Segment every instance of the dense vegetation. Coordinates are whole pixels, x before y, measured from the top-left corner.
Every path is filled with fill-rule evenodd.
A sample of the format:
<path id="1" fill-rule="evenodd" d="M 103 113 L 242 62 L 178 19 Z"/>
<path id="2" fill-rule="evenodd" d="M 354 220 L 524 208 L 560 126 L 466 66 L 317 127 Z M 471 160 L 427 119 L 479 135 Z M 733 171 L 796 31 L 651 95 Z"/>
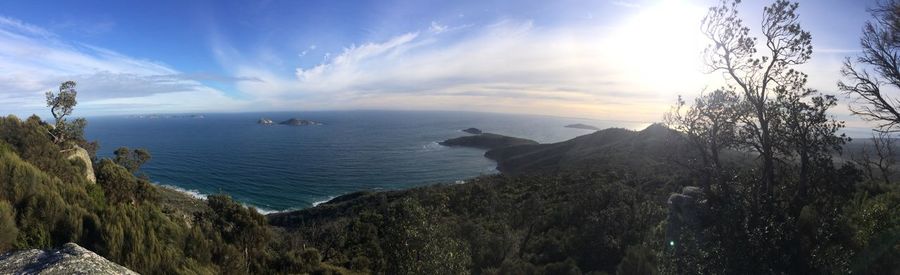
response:
<path id="1" fill-rule="evenodd" d="M 139 167 L 151 158 L 150 151 L 118 148 L 113 159 L 95 159 L 89 164 L 67 156 L 78 147 L 98 148 L 83 138 L 84 119 L 66 120 L 75 105 L 75 83 L 62 83 L 59 93 L 46 94 L 56 123 L 51 125 L 34 116 L 23 121 L 13 116 L 0 119 L 0 249 L 47 248 L 73 241 L 137 272 L 152 274 L 221 274 L 341 273 L 418 274 L 648 274 L 723 273 L 727 274 L 834 273 L 897 274 L 900 269 L 900 190 L 893 172 L 898 157 L 889 133 L 898 130 L 900 115 L 882 93 L 877 83 L 900 84 L 896 62 L 882 62 L 900 46 L 900 4 L 891 0 L 875 11 L 876 20 L 867 26 L 860 63 L 876 66 L 877 75 L 866 74 L 848 61 L 841 89 L 870 101 L 856 108 L 858 114 L 884 123 L 872 141 L 847 145 L 849 139 L 839 134 L 844 123 L 828 115 L 837 98 L 806 88 L 806 76 L 795 69 L 812 55 L 810 34 L 800 27 L 796 4 L 779 0 L 764 10 L 761 47 L 735 11 L 738 3 L 726 2 L 710 9 L 701 29 L 712 42 L 704 57 L 711 72 L 724 72 L 729 85 L 701 95 L 689 102 L 679 99 L 663 125 L 654 125 L 642 131 L 609 129 L 555 144 L 527 144 L 488 151 L 505 174 L 475 178 L 464 184 L 428 186 L 410 190 L 344 195 L 318 207 L 265 217 L 221 194 L 200 201 L 151 185 Z M 83 176 L 87 165 L 94 165 L 96 185 Z"/>
<path id="2" fill-rule="evenodd" d="M 489 274 L 580 274 L 594 271 L 612 273 L 626 254 L 632 251 L 633 257 L 656 257 L 650 248 L 659 247 L 664 234 L 659 225 L 666 215 L 664 202 L 667 191 L 683 183 L 649 178 L 624 178 L 612 173 L 556 176 L 485 176 L 464 184 L 420 188 L 407 191 L 356 194 L 304 211 L 269 216 L 273 225 L 290 228 L 297 245 L 310 245 L 320 248 L 324 261 L 356 270 L 389 274 L 455 274 L 462 273 Z"/>
<path id="3" fill-rule="evenodd" d="M 565 148 L 555 154 L 570 156 L 582 149 L 576 144 L 631 144 L 636 146 L 612 146 L 599 149 L 611 156 L 648 153 L 640 157 L 608 162 L 590 156 L 584 159 L 570 158 L 554 170 L 516 175 L 485 176 L 463 184 L 426 187 L 403 191 L 349 194 L 313 208 L 291 213 L 272 214 L 268 217 L 272 225 L 284 228 L 294 246 L 312 246 L 320 249 L 323 261 L 355 270 L 391 274 L 420 274 L 448 268 L 430 264 L 455 262 L 474 274 L 568 274 L 605 273 L 638 274 L 661 273 L 833 273 L 869 269 L 870 273 L 886 273 L 897 268 L 897 248 L 892 231 L 900 228 L 900 192 L 895 185 L 884 184 L 879 177 L 867 178 L 853 165 L 827 168 L 812 181 L 817 185 L 811 200 L 795 214 L 791 214 L 787 198 L 768 213 L 755 214 L 751 203 L 756 181 L 754 169 L 731 170 L 725 189 L 701 194 L 690 215 L 666 203 L 671 193 L 680 193 L 683 186 L 700 186 L 705 178 L 681 165 L 699 154 L 677 154 L 676 141 L 664 141 L 666 136 L 689 146 L 682 137 L 655 130 L 654 126 L 639 132 L 617 129 L 605 130 L 554 146 Z M 796 181 L 797 171 L 785 169 L 779 172 L 779 180 Z M 771 217 L 758 225 L 750 223 L 751 215 L 777 215 L 797 216 Z M 404 262 L 420 262 L 414 272 L 401 272 Z M 422 254 L 392 254 L 399 240 L 405 245 L 403 250 Z M 750 160 L 728 162 L 728 167 L 739 168 Z M 397 231 L 406 235 L 398 240 Z"/>

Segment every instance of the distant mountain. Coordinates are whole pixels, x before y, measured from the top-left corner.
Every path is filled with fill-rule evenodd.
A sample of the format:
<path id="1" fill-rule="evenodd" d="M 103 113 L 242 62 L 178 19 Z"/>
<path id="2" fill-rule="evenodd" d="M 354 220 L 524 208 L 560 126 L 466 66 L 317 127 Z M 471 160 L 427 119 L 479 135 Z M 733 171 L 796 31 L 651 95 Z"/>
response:
<path id="1" fill-rule="evenodd" d="M 600 130 L 599 128 L 591 125 L 576 123 L 577 124 L 572 124 L 566 125 L 563 127 L 570 128 L 580 129 L 591 130 Z"/>

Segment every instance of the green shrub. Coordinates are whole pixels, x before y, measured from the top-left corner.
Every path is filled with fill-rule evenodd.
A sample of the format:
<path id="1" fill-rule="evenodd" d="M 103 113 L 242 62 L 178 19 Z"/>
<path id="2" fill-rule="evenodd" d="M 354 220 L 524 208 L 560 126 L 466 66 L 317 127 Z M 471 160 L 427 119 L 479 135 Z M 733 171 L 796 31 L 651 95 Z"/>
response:
<path id="1" fill-rule="evenodd" d="M 0 253 L 1 253 L 12 248 L 16 240 L 18 233 L 18 229 L 16 226 L 14 209 L 12 207 L 7 201 L 0 201 Z"/>

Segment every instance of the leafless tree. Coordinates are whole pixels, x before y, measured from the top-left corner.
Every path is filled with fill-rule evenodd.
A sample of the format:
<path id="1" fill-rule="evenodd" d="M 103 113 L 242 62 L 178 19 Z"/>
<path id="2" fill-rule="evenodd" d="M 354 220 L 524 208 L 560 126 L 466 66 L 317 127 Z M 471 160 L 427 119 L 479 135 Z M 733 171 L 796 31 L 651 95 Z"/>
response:
<path id="1" fill-rule="evenodd" d="M 873 147 L 875 148 L 875 152 L 878 159 L 875 166 L 879 169 L 883 181 L 889 184 L 892 173 L 892 166 L 896 164 L 895 149 L 896 149 L 895 140 L 889 133 L 879 132 L 873 136 Z"/>
<path id="2" fill-rule="evenodd" d="M 839 88 L 854 99 L 857 104 L 851 107 L 852 113 L 861 117 L 866 120 L 877 122 L 879 131 L 893 132 L 900 131 L 897 126 L 900 125 L 900 102 L 895 97 L 896 90 L 900 88 L 900 57 L 897 52 L 900 47 L 900 1 L 894 0 L 879 2 L 877 7 L 869 10 L 874 18 L 865 24 L 860 42 L 862 53 L 854 59 L 847 58 L 841 71 L 845 79 L 838 83 Z M 864 68 L 872 68 L 874 74 Z"/>
<path id="3" fill-rule="evenodd" d="M 889 133 L 881 131 L 875 131 L 872 136 L 871 144 L 864 144 L 859 153 L 851 155 L 852 160 L 862 167 L 868 178 L 872 180 L 881 180 L 886 183 L 890 184 L 893 173 L 893 166 L 897 163 L 896 152 L 896 141 Z"/>

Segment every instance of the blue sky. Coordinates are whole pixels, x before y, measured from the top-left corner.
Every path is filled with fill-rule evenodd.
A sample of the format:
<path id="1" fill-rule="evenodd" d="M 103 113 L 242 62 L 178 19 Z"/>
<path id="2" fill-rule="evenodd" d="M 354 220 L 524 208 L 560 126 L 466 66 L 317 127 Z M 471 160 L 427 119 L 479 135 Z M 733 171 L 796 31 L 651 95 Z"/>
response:
<path id="1" fill-rule="evenodd" d="M 691 95 L 717 84 L 721 76 L 702 74 L 697 63 L 704 42 L 698 32 L 699 20 L 714 1 L 666 0 L 599 0 L 585 1 L 7 1 L 0 2 L 0 109 L 3 113 L 44 115 L 42 94 L 67 79 L 78 81 L 80 103 L 75 115 L 189 112 L 219 112 L 366 109 L 458 110 L 527 113 L 625 120 L 658 121 L 678 94 Z M 803 69 L 810 74 L 810 86 L 834 94 L 841 60 L 858 52 L 858 37 L 872 1 L 826 0 L 800 2 L 801 24 L 813 34 L 815 55 Z M 757 26 L 764 1 L 744 1 L 742 9 L 751 28 Z"/>

